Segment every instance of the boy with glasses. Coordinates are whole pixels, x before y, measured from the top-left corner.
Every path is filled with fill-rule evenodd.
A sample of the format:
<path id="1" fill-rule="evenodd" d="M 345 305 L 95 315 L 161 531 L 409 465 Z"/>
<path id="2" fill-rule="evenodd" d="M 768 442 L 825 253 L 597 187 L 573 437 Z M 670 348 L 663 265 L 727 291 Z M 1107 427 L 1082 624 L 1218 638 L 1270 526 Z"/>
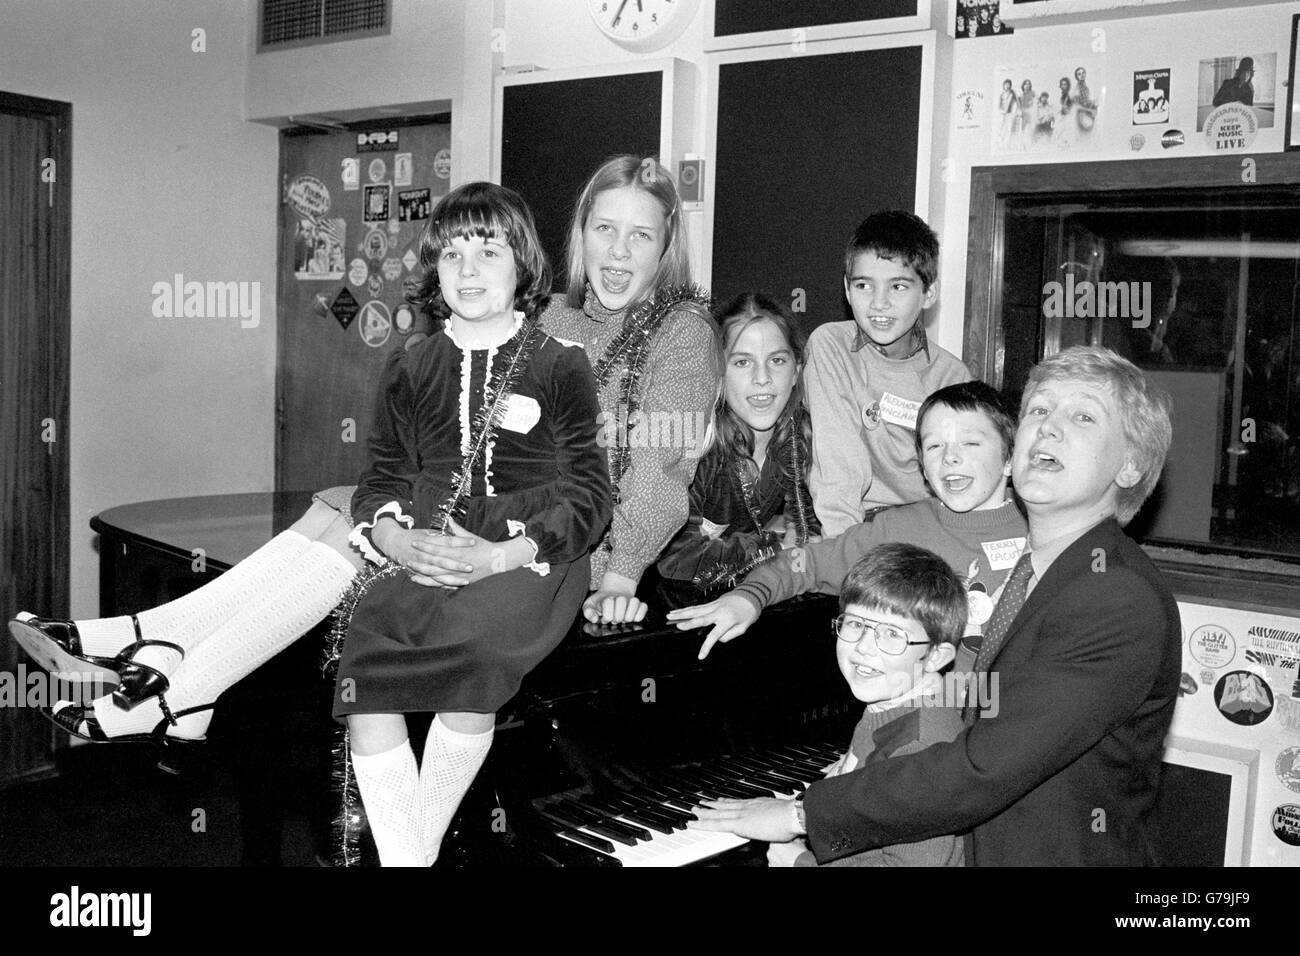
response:
<path id="1" fill-rule="evenodd" d="M 831 776 L 850 772 L 862 766 L 925 749 L 932 744 L 953 740 L 963 725 L 955 702 L 933 698 L 924 689 L 926 675 L 936 674 L 952 662 L 966 621 L 967 593 L 955 573 L 936 554 L 909 544 L 891 543 L 875 547 L 847 574 L 840 592 L 841 615 L 834 620 L 837 663 L 854 697 L 867 705 L 846 755 L 829 771 Z M 963 866 L 962 839 L 950 834 L 912 842 L 889 845 L 838 859 L 832 865 L 865 866 Z M 817 866 L 803 840 L 786 843 L 773 843 L 767 855 L 771 866 Z"/>

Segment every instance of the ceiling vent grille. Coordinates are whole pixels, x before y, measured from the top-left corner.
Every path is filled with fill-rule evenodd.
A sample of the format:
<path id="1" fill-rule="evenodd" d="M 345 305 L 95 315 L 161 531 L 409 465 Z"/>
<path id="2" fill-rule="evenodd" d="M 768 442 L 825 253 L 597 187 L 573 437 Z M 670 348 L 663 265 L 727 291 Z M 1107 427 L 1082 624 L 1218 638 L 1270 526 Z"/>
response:
<path id="1" fill-rule="evenodd" d="M 391 0 L 261 0 L 259 51 L 389 34 L 391 30 Z"/>

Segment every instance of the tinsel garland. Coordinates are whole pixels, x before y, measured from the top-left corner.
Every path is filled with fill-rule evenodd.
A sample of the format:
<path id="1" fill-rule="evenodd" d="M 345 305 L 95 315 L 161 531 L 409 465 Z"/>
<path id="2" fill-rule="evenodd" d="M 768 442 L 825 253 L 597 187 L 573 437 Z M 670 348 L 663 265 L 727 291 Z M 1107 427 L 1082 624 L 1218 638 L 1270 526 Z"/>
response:
<path id="1" fill-rule="evenodd" d="M 709 294 L 697 285 L 663 287 L 625 318 L 621 329 L 609 342 L 604 353 L 593 368 L 598 389 L 603 389 L 615 371 L 622 368 L 616 413 L 624 410 L 629 423 L 641 405 L 640 380 L 656 334 L 670 314 L 683 305 L 693 303 L 708 311 L 711 303 Z M 629 467 L 631 451 L 625 435 L 608 452 L 614 504 L 621 503 L 620 484 Z"/>
<path id="2" fill-rule="evenodd" d="M 774 533 L 765 531 L 756 501 L 753 485 L 740 462 L 732 462 L 730 470 L 755 529 L 765 543 L 759 547 L 740 564 L 718 563 L 712 567 L 696 574 L 692 582 L 705 593 L 720 588 L 732 589 L 757 567 L 778 555 L 782 549 L 780 540 Z M 803 482 L 803 467 L 804 455 L 802 435 L 796 430 L 780 452 L 783 458 L 783 476 L 786 480 L 785 515 L 794 528 L 798 545 L 803 546 L 810 536 L 809 504 Z"/>
<path id="3" fill-rule="evenodd" d="M 448 533 L 450 518 L 463 518 L 472 482 L 473 471 L 492 442 L 505 415 L 508 399 L 530 361 L 538 340 L 544 335 L 536 319 L 526 320 L 519 333 L 499 350 L 494 365 L 504 367 L 504 373 L 494 377 L 500 384 L 487 388 L 483 405 L 471 424 L 471 441 L 460 466 L 451 476 L 452 492 L 438 510 L 442 514 L 441 533 Z M 350 757 L 350 741 L 346 723 L 341 721 L 335 728 L 332 750 L 332 783 L 341 807 L 333 822 L 333 864 L 342 867 L 355 866 L 360 860 L 361 836 L 366 826 L 365 814 Z M 384 565 L 368 567 L 353 579 L 333 612 L 333 622 L 324 645 L 322 671 L 329 680 L 336 681 L 338 665 L 354 612 L 366 593 L 378 582 L 406 571 L 403 566 L 391 561 Z"/>

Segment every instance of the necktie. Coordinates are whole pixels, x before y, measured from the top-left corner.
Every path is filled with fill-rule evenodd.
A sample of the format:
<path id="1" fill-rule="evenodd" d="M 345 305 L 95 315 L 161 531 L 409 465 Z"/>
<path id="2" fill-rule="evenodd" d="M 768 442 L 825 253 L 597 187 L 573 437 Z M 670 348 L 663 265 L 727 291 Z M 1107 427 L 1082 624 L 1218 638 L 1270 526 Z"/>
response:
<path id="1" fill-rule="evenodd" d="M 1033 574 L 1030 555 L 1027 551 L 1019 559 L 1007 581 L 997 605 L 984 631 L 983 639 L 973 669 L 977 674 L 988 670 L 991 663 L 1003 644 L 1011 624 L 1025 603 L 1029 582 Z"/>

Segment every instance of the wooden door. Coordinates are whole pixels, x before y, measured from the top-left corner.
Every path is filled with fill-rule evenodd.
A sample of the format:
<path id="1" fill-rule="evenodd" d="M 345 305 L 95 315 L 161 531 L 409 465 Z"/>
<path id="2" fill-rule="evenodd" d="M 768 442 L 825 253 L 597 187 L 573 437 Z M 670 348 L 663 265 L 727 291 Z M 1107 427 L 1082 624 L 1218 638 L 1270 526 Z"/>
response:
<path id="1" fill-rule="evenodd" d="M 277 490 L 309 490 L 354 483 L 367 461 L 366 440 L 374 397 L 385 362 L 394 349 L 402 348 L 410 332 L 403 313 L 404 292 L 419 276 L 418 241 L 434 202 L 448 191 L 450 176 L 450 127 L 447 119 L 340 131 L 292 130 L 281 139 L 282 200 L 280 207 L 277 359 Z"/>
<path id="2" fill-rule="evenodd" d="M 7 620 L 23 608 L 46 614 L 67 615 L 69 559 L 68 382 L 70 239 L 70 104 L 0 93 L 0 392 L 0 613 Z M 43 703 L 28 676 L 40 683 L 44 674 L 5 634 L 0 645 L 0 786 L 49 771 L 54 737 L 51 728 L 31 704 Z"/>

